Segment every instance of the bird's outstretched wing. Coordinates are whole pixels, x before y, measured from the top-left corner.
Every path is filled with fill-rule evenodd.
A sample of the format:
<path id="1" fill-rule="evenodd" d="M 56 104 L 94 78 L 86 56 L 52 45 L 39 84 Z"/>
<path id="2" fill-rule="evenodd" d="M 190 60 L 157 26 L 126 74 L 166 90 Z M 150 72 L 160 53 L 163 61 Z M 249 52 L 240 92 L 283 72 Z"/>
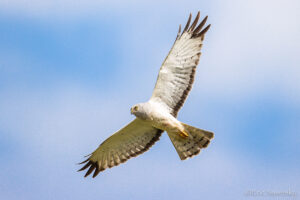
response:
<path id="1" fill-rule="evenodd" d="M 135 119 L 125 127 L 118 131 L 103 142 L 89 157 L 89 158 L 81 163 L 79 164 L 85 164 L 79 171 L 87 169 L 89 170 L 85 173 L 85 177 L 89 175 L 93 172 L 93 177 L 97 176 L 99 172 L 111 167 L 116 166 L 128 160 L 129 158 L 134 157 L 146 151 L 158 140 L 161 135 L 163 131 L 152 127 L 139 119 Z"/>
<path id="2" fill-rule="evenodd" d="M 210 24 L 203 29 L 207 19 L 207 15 L 197 26 L 198 21 L 200 17 L 200 13 L 199 11 L 193 23 L 190 25 L 191 20 L 192 16 L 190 15 L 186 25 L 182 33 L 181 32 L 181 27 L 179 27 L 178 34 L 174 43 L 168 55 L 162 65 L 160 69 L 156 84 L 151 98 L 152 101 L 156 101 L 164 104 L 164 106 L 168 107 L 171 114 L 176 117 L 179 110 L 183 104 L 188 94 L 191 89 L 194 79 L 196 67 L 198 64 L 201 53 L 200 52 L 204 38 L 205 33 L 209 30 Z"/>

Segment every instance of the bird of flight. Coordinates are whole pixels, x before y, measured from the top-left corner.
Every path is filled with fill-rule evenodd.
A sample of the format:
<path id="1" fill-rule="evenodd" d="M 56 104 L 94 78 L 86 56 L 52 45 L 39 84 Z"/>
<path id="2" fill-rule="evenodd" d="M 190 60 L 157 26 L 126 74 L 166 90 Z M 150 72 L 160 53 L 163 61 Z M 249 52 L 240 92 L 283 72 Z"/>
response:
<path id="1" fill-rule="evenodd" d="M 180 27 L 176 39 L 168 55 L 161 66 L 153 93 L 149 101 L 134 105 L 131 109 L 131 113 L 137 117 L 134 120 L 108 138 L 84 161 L 79 164 L 85 164 L 79 171 L 88 169 L 85 175 L 85 178 L 92 173 L 94 178 L 102 171 L 125 162 L 132 157 L 139 155 L 148 150 L 159 138 L 164 131 L 166 131 L 174 146 L 181 160 L 184 160 L 198 154 L 202 148 L 206 148 L 215 134 L 211 132 L 207 131 L 182 123 L 176 119 L 179 110 L 183 105 L 193 84 L 196 69 L 201 54 L 201 50 L 205 34 L 210 29 L 210 24 L 203 28 L 207 20 L 207 16 L 198 24 L 200 13 L 199 11 L 196 17 L 190 26 L 192 15 L 190 14 L 186 25 L 182 32 Z"/>

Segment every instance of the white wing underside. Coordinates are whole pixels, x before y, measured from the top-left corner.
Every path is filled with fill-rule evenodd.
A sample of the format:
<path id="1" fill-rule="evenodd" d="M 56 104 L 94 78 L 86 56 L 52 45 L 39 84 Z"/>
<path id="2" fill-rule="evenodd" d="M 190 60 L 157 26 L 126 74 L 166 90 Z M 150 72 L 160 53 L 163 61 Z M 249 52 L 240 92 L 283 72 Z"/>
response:
<path id="1" fill-rule="evenodd" d="M 204 38 L 205 33 L 206 33 L 210 26 L 210 24 L 202 30 L 207 18 L 206 16 L 201 23 L 196 27 L 198 20 L 200 16 L 199 11 L 198 14 L 195 19 L 195 20 L 191 26 L 189 26 L 191 19 L 191 14 L 186 26 L 181 35 L 181 29 L 180 27 L 178 34 L 173 46 L 161 67 L 159 73 L 157 80 L 151 99 L 153 101 L 159 102 L 169 109 L 169 111 L 172 115 L 176 117 L 179 110 L 183 104 L 188 94 L 191 89 L 194 79 L 196 67 L 198 64 L 201 53 L 200 52 Z"/>
<path id="2" fill-rule="evenodd" d="M 135 119 L 125 127 L 118 131 L 107 139 L 91 154 L 89 158 L 80 164 L 87 163 L 79 171 L 89 168 L 85 175 L 86 177 L 94 171 L 93 177 L 97 176 L 99 172 L 111 167 L 116 166 L 128 160 L 129 158 L 134 157 L 146 151 L 158 140 L 161 135 L 163 131 L 162 131 L 151 126 L 139 119 Z"/>

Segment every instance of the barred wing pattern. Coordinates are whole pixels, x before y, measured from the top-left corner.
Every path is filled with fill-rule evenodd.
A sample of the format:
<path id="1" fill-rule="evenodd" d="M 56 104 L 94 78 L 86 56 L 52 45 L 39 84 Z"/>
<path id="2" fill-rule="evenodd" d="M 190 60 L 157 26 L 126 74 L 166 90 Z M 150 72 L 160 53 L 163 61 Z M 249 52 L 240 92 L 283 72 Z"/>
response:
<path id="1" fill-rule="evenodd" d="M 93 172 L 93 178 L 97 176 L 99 173 L 107 168 L 110 168 L 118 165 L 121 163 L 123 163 L 132 157 L 134 157 L 143 153 L 149 149 L 160 137 L 163 131 L 150 126 L 141 120 L 139 119 L 135 119 L 130 123 L 126 126 L 111 136 L 100 145 L 87 159 L 80 164 L 86 163 L 79 171 L 83 170 L 88 169 L 85 175 L 85 178 Z"/>
<path id="2" fill-rule="evenodd" d="M 181 32 L 181 26 L 179 26 L 179 30 L 175 41 L 168 55 L 162 65 L 160 69 L 156 84 L 151 98 L 150 100 L 159 102 L 163 104 L 168 107 L 169 111 L 172 115 L 176 117 L 179 110 L 183 105 L 192 86 L 194 79 L 196 67 L 198 64 L 200 58 L 201 52 L 200 52 L 204 38 L 205 33 L 209 30 L 210 24 L 203 29 L 207 19 L 207 15 L 197 27 L 197 24 L 200 17 L 200 13 L 199 11 L 191 27 L 190 24 L 192 16 L 190 15 L 186 25 L 182 33 Z"/>

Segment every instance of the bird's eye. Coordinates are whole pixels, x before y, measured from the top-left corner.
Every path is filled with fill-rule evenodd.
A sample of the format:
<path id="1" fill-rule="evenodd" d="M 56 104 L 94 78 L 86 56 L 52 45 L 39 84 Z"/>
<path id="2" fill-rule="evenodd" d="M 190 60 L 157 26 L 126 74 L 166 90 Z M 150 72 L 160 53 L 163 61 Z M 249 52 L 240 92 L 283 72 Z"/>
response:
<path id="1" fill-rule="evenodd" d="M 136 111 L 138 111 L 138 106 L 134 106 L 133 110 Z"/>

